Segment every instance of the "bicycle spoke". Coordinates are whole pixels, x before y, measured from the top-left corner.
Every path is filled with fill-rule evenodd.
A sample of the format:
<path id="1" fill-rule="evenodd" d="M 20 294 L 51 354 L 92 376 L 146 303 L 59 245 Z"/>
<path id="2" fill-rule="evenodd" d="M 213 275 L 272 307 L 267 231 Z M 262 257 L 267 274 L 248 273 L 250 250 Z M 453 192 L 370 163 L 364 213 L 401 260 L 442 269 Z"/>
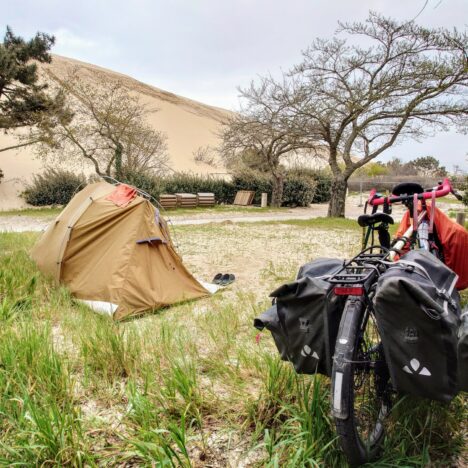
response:
<path id="1" fill-rule="evenodd" d="M 370 448 L 381 433 L 383 416 L 384 412 L 382 408 L 383 404 L 376 380 L 375 369 L 378 364 L 383 358 L 380 346 L 380 339 L 374 318 L 370 313 L 366 324 L 364 324 L 365 328 L 362 332 L 362 337 L 355 364 L 354 387 L 354 409 L 357 431 L 363 443 Z"/>

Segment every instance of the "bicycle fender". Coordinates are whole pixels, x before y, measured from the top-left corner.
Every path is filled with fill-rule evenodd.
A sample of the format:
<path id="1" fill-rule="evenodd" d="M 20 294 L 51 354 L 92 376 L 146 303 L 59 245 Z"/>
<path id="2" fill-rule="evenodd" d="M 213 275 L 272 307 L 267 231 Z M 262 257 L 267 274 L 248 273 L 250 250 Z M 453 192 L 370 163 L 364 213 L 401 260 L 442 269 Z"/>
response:
<path id="1" fill-rule="evenodd" d="M 333 358 L 331 408 L 331 412 L 334 417 L 345 420 L 349 417 L 348 411 L 349 389 L 343 385 L 343 381 L 349 381 L 349 375 L 351 371 L 353 352 L 357 341 L 356 338 L 364 309 L 361 297 L 354 296 L 350 296 L 345 304 L 344 311 L 340 324 Z"/>

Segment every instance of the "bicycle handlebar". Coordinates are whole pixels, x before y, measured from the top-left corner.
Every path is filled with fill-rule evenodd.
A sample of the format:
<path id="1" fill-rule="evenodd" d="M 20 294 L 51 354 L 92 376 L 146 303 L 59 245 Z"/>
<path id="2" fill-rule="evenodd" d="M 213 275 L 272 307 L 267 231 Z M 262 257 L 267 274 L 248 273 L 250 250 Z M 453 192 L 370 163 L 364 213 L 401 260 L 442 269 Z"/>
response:
<path id="1" fill-rule="evenodd" d="M 445 178 L 442 183 L 440 183 L 438 187 L 433 189 L 427 190 L 417 195 L 418 200 L 422 200 L 431 199 L 435 190 L 435 198 L 439 198 L 447 195 L 451 192 L 457 199 L 461 200 L 462 197 L 454 190 L 448 178 Z M 376 189 L 372 189 L 369 195 L 368 203 L 373 206 L 377 206 L 386 203 L 390 204 L 403 201 L 412 200 L 414 197 L 414 195 L 408 195 L 396 196 L 392 195 L 387 197 L 378 195 Z"/>

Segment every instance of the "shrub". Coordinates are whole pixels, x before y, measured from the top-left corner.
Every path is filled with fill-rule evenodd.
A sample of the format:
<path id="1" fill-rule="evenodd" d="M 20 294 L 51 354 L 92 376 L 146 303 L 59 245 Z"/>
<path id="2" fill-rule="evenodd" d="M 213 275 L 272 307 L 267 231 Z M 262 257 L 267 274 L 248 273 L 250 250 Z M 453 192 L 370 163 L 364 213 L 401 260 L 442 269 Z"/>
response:
<path id="1" fill-rule="evenodd" d="M 255 192 L 253 202 L 255 204 L 261 204 L 261 193 L 267 193 L 270 201 L 271 201 L 272 187 L 272 178 L 265 174 L 255 171 L 247 170 L 234 175 L 232 182 L 234 186 L 234 193 L 240 190 L 247 190 Z"/>
<path id="2" fill-rule="evenodd" d="M 326 203 L 330 201 L 331 195 L 330 191 L 331 187 L 332 177 L 328 171 L 324 170 L 318 170 L 298 168 L 294 168 L 287 173 L 291 176 L 296 176 L 302 179 L 310 180 L 315 186 L 314 194 L 311 203 Z"/>
<path id="3" fill-rule="evenodd" d="M 235 195 L 235 187 L 231 182 L 220 179 L 215 179 L 208 176 L 201 176 L 184 173 L 177 173 L 170 176 L 163 177 L 159 177 L 143 172 L 124 170 L 120 181 L 134 186 L 148 193 L 157 200 L 162 193 L 188 193 L 213 192 L 218 203 L 232 203 Z"/>
<path id="4" fill-rule="evenodd" d="M 316 184 L 315 191 L 312 203 L 326 203 L 330 201 L 331 195 L 331 187 L 332 179 L 331 175 L 324 171 L 316 171 L 312 177 Z"/>
<path id="5" fill-rule="evenodd" d="M 283 199 L 282 205 L 293 207 L 298 206 L 305 207 L 311 204 L 314 198 L 316 187 L 316 182 L 308 178 L 293 176 L 288 176 L 284 184 Z"/>
<path id="6" fill-rule="evenodd" d="M 465 176 L 461 184 L 461 190 L 463 190 L 463 196 L 462 201 L 465 206 L 468 206 L 468 176 Z"/>
<path id="7" fill-rule="evenodd" d="M 136 171 L 123 168 L 122 171 L 120 181 L 127 184 L 131 185 L 147 193 L 155 199 L 158 200 L 160 194 L 164 192 L 164 188 L 163 186 L 162 179 L 151 175 L 146 172 L 142 171 Z"/>
<path id="8" fill-rule="evenodd" d="M 292 172 L 287 174 L 284 181 L 282 206 L 288 206 L 292 207 L 299 206 L 308 206 L 312 201 L 314 196 L 316 184 L 310 177 L 305 177 L 297 173 L 298 172 Z M 254 200 L 254 204 L 260 204 L 261 200 L 261 193 L 268 193 L 270 201 L 272 193 L 272 180 L 269 175 L 252 171 L 248 171 L 234 176 L 233 181 L 236 190 L 251 190 L 255 191 Z"/>
<path id="9" fill-rule="evenodd" d="M 261 193 L 267 192 L 271 201 L 272 187 L 272 181 L 269 175 L 254 171 L 246 171 L 234 175 L 231 181 L 184 173 L 178 173 L 161 178 L 144 173 L 129 171 L 125 171 L 121 181 L 127 183 L 147 192 L 157 200 L 161 193 L 189 193 L 210 192 L 215 194 L 215 198 L 218 204 L 229 204 L 233 203 L 237 190 L 251 190 L 255 192 L 254 204 L 261 204 Z M 313 201 L 318 184 L 314 178 L 301 176 L 298 172 L 286 175 L 283 194 L 283 206 L 307 206 Z M 318 181 L 322 181 L 321 176 L 317 176 Z"/>
<path id="10" fill-rule="evenodd" d="M 52 168 L 48 168 L 41 174 L 35 175 L 31 184 L 27 186 L 25 190 L 22 194 L 26 202 L 34 206 L 55 205 L 66 205 L 74 195 L 86 181 L 84 175 L 80 174 L 76 174 L 70 171 Z"/>
<path id="11" fill-rule="evenodd" d="M 184 173 L 176 173 L 161 180 L 165 193 L 189 193 L 210 192 L 215 194 L 215 198 L 218 203 L 232 203 L 234 199 L 236 190 L 232 182 L 207 176 L 201 176 Z"/>

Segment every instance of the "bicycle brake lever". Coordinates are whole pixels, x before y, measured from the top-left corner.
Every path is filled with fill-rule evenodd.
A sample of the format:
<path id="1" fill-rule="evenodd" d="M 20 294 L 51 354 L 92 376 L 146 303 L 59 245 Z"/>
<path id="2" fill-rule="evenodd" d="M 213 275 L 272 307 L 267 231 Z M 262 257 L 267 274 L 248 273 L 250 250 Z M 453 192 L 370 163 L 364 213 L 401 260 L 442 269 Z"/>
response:
<path id="1" fill-rule="evenodd" d="M 457 191 L 453 190 L 452 191 L 451 193 L 458 199 L 456 200 L 462 201 L 463 199 L 462 195 L 460 195 Z"/>

